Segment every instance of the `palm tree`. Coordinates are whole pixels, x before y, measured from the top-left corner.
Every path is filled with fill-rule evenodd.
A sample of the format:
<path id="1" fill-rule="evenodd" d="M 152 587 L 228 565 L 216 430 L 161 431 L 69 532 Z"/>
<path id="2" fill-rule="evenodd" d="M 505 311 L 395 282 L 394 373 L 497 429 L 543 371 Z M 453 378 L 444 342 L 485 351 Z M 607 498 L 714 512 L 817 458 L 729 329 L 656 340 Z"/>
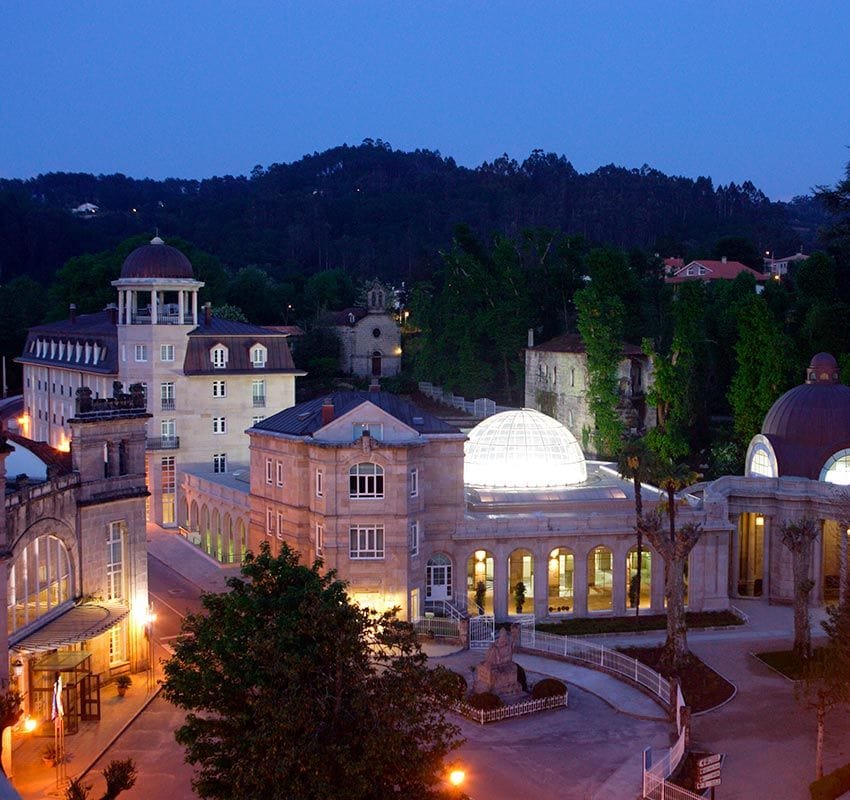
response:
<path id="1" fill-rule="evenodd" d="M 676 527 L 676 493 L 700 478 L 699 474 L 692 471 L 687 465 L 670 463 L 660 472 L 659 485 L 667 495 L 666 509 L 668 525 L 665 532 L 661 511 L 654 510 L 643 516 L 639 524 L 656 551 L 665 562 L 665 595 L 667 602 L 667 634 L 660 662 L 669 670 L 677 674 L 686 664 L 688 659 L 687 630 L 684 606 L 685 572 L 688 556 L 702 534 L 702 526 L 695 522 Z"/>
<path id="2" fill-rule="evenodd" d="M 635 615 L 639 617 L 641 588 L 641 569 L 642 563 L 643 529 L 639 522 L 643 516 L 642 485 L 643 481 L 651 479 L 658 468 L 658 458 L 655 452 L 649 448 L 643 438 L 633 437 L 624 442 L 618 454 L 618 472 L 623 479 L 633 481 L 636 519 L 637 561 L 637 568 L 636 573 L 629 581 L 629 595 L 634 598 Z"/>

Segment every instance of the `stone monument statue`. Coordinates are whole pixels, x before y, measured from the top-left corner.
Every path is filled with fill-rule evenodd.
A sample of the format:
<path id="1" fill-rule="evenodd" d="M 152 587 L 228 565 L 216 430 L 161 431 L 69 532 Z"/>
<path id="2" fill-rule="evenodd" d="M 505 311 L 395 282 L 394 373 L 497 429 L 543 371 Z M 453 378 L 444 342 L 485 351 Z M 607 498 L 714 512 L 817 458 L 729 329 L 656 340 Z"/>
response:
<path id="1" fill-rule="evenodd" d="M 511 639 L 507 631 L 503 627 L 488 651 L 484 661 L 476 669 L 476 676 L 473 688 L 473 692 L 491 692 L 497 694 L 503 699 L 508 699 L 519 696 L 523 693 L 517 678 L 517 666 L 512 660 L 513 648 Z"/>

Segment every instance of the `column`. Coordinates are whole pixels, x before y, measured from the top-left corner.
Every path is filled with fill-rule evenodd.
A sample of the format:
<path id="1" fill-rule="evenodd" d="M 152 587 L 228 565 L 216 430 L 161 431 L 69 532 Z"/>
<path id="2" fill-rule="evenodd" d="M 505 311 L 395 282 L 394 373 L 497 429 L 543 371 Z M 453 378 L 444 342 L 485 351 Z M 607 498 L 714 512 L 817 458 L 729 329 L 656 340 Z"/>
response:
<path id="1" fill-rule="evenodd" d="M 124 294 L 123 290 L 119 289 L 118 294 L 118 318 L 119 324 L 124 324 Z"/>
<path id="2" fill-rule="evenodd" d="M 630 543 L 623 547 L 619 545 L 612 548 L 612 599 L 613 613 L 617 616 L 624 616 L 627 612 L 627 586 L 629 577 L 628 564 L 628 554 Z"/>
<path id="3" fill-rule="evenodd" d="M 824 527 L 825 519 L 818 519 L 817 522 L 819 534 L 812 546 L 813 553 L 812 562 L 812 573 L 811 578 L 814 583 L 813 589 L 809 596 L 809 605 L 823 605 L 824 595 L 823 572 Z"/>
<path id="4" fill-rule="evenodd" d="M 740 525 L 741 515 L 739 514 L 736 519 L 731 533 L 730 564 L 730 597 L 738 597 L 740 554 L 739 555 L 740 541 Z"/>
<path id="5" fill-rule="evenodd" d="M 549 547 L 539 546 L 531 552 L 534 560 L 533 570 L 534 580 L 534 594 L 533 611 L 537 620 L 548 617 L 548 601 L 549 579 L 548 559 Z"/>
<path id="6" fill-rule="evenodd" d="M 762 596 L 766 598 L 770 598 L 770 586 L 771 552 L 772 518 L 764 514 L 763 539 L 762 585 Z"/>
<path id="7" fill-rule="evenodd" d="M 588 554 L 586 550 L 575 550 L 574 555 L 573 590 L 574 610 L 575 615 L 580 617 L 587 616 L 587 562 Z"/>
<path id="8" fill-rule="evenodd" d="M 198 323 L 198 292 L 193 290 L 192 295 L 192 314 L 193 323 L 196 327 Z"/>
<path id="9" fill-rule="evenodd" d="M 184 318 L 184 290 L 178 290 L 178 324 L 183 325 L 185 321 Z"/>
<path id="10" fill-rule="evenodd" d="M 503 551 L 500 549 L 494 551 L 494 566 L 493 593 L 494 613 L 496 620 L 503 620 L 507 619 L 508 613 L 508 580 L 507 557 Z"/>
<path id="11" fill-rule="evenodd" d="M 158 292 L 153 288 L 150 293 L 151 295 L 151 324 L 155 326 L 158 322 L 157 307 Z"/>

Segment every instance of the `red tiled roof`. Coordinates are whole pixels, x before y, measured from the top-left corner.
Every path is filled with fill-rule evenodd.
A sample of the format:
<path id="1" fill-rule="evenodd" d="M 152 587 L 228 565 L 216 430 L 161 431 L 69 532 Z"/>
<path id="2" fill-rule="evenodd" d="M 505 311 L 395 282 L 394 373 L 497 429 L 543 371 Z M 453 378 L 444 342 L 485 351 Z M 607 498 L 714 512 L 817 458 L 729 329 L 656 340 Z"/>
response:
<path id="1" fill-rule="evenodd" d="M 713 280 L 732 280 L 743 272 L 750 273 L 758 281 L 766 281 L 769 277 L 739 262 L 735 261 L 709 260 L 701 259 L 692 261 L 678 269 L 672 277 L 665 278 L 665 283 L 678 283 L 696 280 L 708 281 Z M 693 266 L 702 267 L 708 271 L 703 274 L 687 275 L 688 269 Z"/>

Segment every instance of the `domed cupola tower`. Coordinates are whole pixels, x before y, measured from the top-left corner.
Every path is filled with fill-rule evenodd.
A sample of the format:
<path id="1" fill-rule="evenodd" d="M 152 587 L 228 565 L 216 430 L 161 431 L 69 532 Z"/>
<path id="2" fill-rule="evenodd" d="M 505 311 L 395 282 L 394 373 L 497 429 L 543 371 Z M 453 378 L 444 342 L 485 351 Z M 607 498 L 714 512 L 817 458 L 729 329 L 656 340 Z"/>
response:
<path id="1" fill-rule="evenodd" d="M 195 280 L 191 263 L 182 252 L 167 244 L 157 235 L 149 244 L 138 247 L 129 254 L 122 265 L 120 278 L 112 283 L 118 290 L 118 325 L 185 325 L 198 326 L 198 290 L 205 284 Z"/>
<path id="2" fill-rule="evenodd" d="M 806 382 L 786 392 L 773 405 L 765 417 L 760 434 L 755 436 L 749 446 L 746 461 L 746 475 L 772 477 L 793 476 L 850 485 L 850 387 L 840 384 L 838 366 L 834 357 L 827 353 L 819 353 L 813 357 L 806 373 Z"/>

